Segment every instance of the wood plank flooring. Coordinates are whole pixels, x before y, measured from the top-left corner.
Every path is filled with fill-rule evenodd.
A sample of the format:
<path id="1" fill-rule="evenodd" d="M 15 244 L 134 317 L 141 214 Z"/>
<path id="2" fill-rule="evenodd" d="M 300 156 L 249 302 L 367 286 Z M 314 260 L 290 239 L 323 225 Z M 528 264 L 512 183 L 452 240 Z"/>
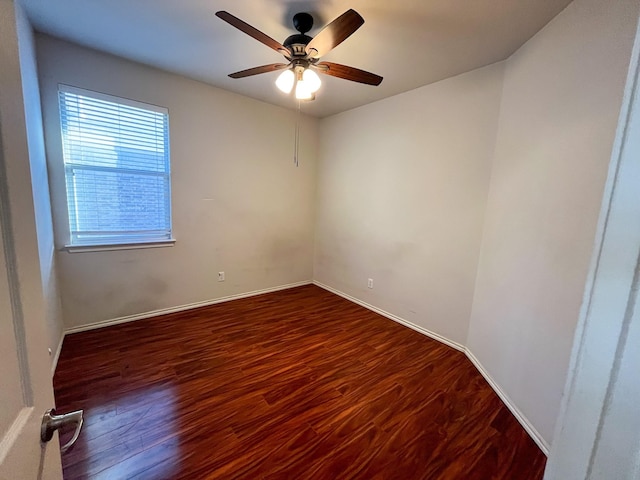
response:
<path id="1" fill-rule="evenodd" d="M 85 409 L 85 426 L 76 446 L 62 456 L 65 479 L 395 479 L 453 479 L 476 480 L 499 479 L 542 479 L 546 458 L 463 354 L 315 286 L 302 287 L 67 336 L 54 380 L 58 411 Z M 71 432 L 65 432 L 60 441 L 67 440 Z"/>

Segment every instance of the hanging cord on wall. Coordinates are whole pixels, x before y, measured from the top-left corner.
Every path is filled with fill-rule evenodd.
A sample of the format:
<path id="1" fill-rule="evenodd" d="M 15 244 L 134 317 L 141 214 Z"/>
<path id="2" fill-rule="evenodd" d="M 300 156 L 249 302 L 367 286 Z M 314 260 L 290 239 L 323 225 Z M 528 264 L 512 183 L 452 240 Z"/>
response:
<path id="1" fill-rule="evenodd" d="M 299 153 L 299 131 L 301 104 L 300 100 L 298 100 L 297 114 L 296 117 L 295 127 L 294 150 L 294 163 L 297 168 L 299 165 L 298 155 Z"/>

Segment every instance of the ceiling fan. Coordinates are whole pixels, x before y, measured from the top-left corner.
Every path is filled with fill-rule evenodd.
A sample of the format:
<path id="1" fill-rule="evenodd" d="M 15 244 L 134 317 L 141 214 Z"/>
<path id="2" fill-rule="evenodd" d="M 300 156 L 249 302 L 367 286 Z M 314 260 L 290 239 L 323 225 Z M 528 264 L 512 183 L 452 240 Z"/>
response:
<path id="1" fill-rule="evenodd" d="M 351 35 L 364 23 L 364 19 L 354 10 L 350 9 L 328 24 L 313 38 L 305 34 L 313 27 L 313 17 L 307 13 L 297 13 L 293 18 L 293 25 L 299 33 L 289 36 L 282 44 L 238 18 L 225 11 L 216 11 L 216 16 L 243 32 L 283 55 L 290 63 L 276 63 L 255 67 L 230 74 L 229 77 L 236 79 L 275 71 L 284 70 L 275 82 L 278 88 L 288 94 L 295 88 L 295 98 L 302 100 L 311 100 L 315 98 L 315 92 L 319 89 L 321 81 L 316 72 L 360 83 L 377 86 L 382 82 L 383 77 L 357 68 L 331 62 L 320 61 L 320 57 L 325 55 Z"/>

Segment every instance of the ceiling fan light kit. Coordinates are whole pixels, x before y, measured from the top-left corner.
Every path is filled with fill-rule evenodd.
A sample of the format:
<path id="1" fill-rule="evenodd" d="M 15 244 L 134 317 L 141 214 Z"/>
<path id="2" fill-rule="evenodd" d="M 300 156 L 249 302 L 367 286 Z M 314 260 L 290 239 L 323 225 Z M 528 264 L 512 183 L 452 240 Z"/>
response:
<path id="1" fill-rule="evenodd" d="M 302 80 L 307 84 L 309 89 L 314 93 L 320 89 L 321 83 L 320 77 L 311 69 L 305 69 L 302 75 Z"/>
<path id="2" fill-rule="evenodd" d="M 348 80 L 376 86 L 384 80 L 381 76 L 352 67 L 330 62 L 319 62 L 320 58 L 341 43 L 352 34 L 364 23 L 364 19 L 352 9 L 344 13 L 322 29 L 314 38 L 305 34 L 313 27 L 313 17 L 307 13 L 298 13 L 293 18 L 293 25 L 299 33 L 291 35 L 281 44 L 245 22 L 225 11 L 216 11 L 216 16 L 255 39 L 283 55 L 290 63 L 270 64 L 233 73 L 228 76 L 235 79 L 285 69 L 275 81 L 277 88 L 287 95 L 294 91 L 296 100 L 313 100 L 322 83 L 316 72 Z"/>
<path id="3" fill-rule="evenodd" d="M 319 89 L 321 85 L 321 81 L 318 75 L 313 71 L 301 65 L 297 65 L 290 69 L 284 70 L 278 77 L 276 81 L 276 85 L 283 93 L 288 94 L 293 90 L 295 84 L 295 97 L 299 100 L 310 100 L 314 98 L 315 94 Z"/>
<path id="4" fill-rule="evenodd" d="M 289 69 L 283 71 L 278 77 L 276 81 L 276 85 L 281 92 L 288 94 L 292 91 L 296 79 L 293 71 Z"/>

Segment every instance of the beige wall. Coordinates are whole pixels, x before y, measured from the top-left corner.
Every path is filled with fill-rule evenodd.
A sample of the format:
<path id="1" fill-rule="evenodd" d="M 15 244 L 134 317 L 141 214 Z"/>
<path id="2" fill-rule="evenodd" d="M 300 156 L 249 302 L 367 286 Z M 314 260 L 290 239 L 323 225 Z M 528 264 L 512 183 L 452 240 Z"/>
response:
<path id="1" fill-rule="evenodd" d="M 577 0 L 507 61 L 328 118 L 321 121 L 317 225 L 314 279 L 324 284 L 466 346 L 544 444 L 550 442 L 567 371 L 616 125 L 637 15 L 637 0 L 612 2 Z M 374 290 L 366 289 L 367 278 L 374 278 Z"/>
<path id="2" fill-rule="evenodd" d="M 43 129 L 36 60 L 35 38 L 26 16 L 22 12 L 17 18 L 19 27 L 17 31 L 26 128 L 31 175 L 33 198 L 43 295 L 45 300 L 45 316 L 48 338 L 48 347 L 51 351 L 52 366 L 61 344 L 63 333 L 63 324 L 54 247 L 54 237 Z"/>
<path id="3" fill-rule="evenodd" d="M 637 1 L 577 0 L 510 58 L 506 63 L 500 118 L 476 289 L 467 344 L 470 349 L 547 442 L 551 440 L 566 376 L 573 337 L 582 299 L 630 55 L 637 17 Z"/>
<path id="4" fill-rule="evenodd" d="M 312 276 L 313 229 L 317 140 L 316 120 L 302 116 L 299 168 L 293 165 L 295 113 L 200 83 L 44 36 L 38 36 L 37 42 L 41 89 L 56 231 L 57 260 L 60 267 L 61 292 L 65 326 L 70 328 L 106 320 L 309 280 Z M 174 247 L 95 252 L 71 253 L 60 250 L 68 239 L 57 100 L 58 82 L 166 107 L 170 118 L 173 224 L 176 243 Z M 226 271 L 226 282 L 217 282 L 217 271 Z"/>
<path id="5" fill-rule="evenodd" d="M 468 328 L 499 107 L 503 65 L 497 64 L 321 120 L 321 143 L 318 179 L 318 210 L 314 277 L 318 281 L 456 342 L 465 343 Z M 367 278 L 374 278 L 374 289 L 367 289 Z"/>

